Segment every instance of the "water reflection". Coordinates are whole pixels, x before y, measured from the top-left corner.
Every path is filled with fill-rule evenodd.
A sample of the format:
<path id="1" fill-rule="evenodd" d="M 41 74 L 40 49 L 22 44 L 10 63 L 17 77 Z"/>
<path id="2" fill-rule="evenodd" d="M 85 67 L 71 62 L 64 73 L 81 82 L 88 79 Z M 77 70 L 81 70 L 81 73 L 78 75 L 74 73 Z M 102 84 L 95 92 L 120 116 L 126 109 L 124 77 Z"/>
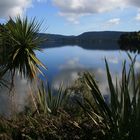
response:
<path id="1" fill-rule="evenodd" d="M 121 45 L 120 43 L 120 49 L 122 50 L 129 51 L 133 53 L 140 53 L 140 45 L 138 44 L 134 45 L 130 44 L 131 45 Z"/>
<path id="2" fill-rule="evenodd" d="M 71 60 L 69 61 L 64 65 L 60 65 L 60 72 L 53 78 L 52 82 L 53 88 L 57 90 L 62 82 L 63 82 L 64 87 L 68 87 L 74 84 L 74 81 L 80 76 L 78 75 L 84 72 L 87 71 L 93 74 L 98 82 L 98 84 L 103 94 L 105 95 L 109 93 L 107 80 L 106 76 L 106 72 L 104 68 L 102 67 L 95 67 L 93 66 L 87 67 L 81 64 L 74 61 L 75 60 Z M 115 78 L 117 75 L 117 73 L 113 72 L 112 73 L 112 77 L 114 80 L 115 82 Z"/>
<path id="3" fill-rule="evenodd" d="M 10 93 L 8 88 L 3 86 L 4 87 L 0 87 L 0 114 L 8 116 L 12 114 L 11 113 L 15 110 L 13 110 L 15 107 L 16 111 L 20 111 L 23 110 L 24 106 L 27 104 L 27 100 L 29 96 L 29 85 L 30 85 L 28 81 L 27 80 L 22 78 L 22 80 L 17 74 L 15 77 L 15 81 L 14 86 L 15 86 L 11 92 Z M 8 74 L 6 74 L 4 78 L 8 81 L 11 81 L 11 76 Z M 10 88 L 10 85 L 9 86 Z"/>
<path id="4" fill-rule="evenodd" d="M 84 49 L 89 50 L 119 50 L 120 48 L 119 44 L 117 42 L 113 43 L 115 42 L 99 42 L 91 43 L 87 42 L 89 43 L 85 42 L 77 42 L 77 44 L 74 43 L 70 44 L 59 42 L 55 43 L 56 42 L 52 42 L 50 43 L 46 43 L 42 45 L 41 44 L 41 48 L 58 48 L 68 46 L 78 46 Z"/>
<path id="5" fill-rule="evenodd" d="M 119 50 L 117 44 L 112 44 L 104 43 L 99 45 L 98 45 L 79 47 L 81 46 L 68 46 L 49 48 L 43 48 L 44 52 L 43 53 L 37 52 L 36 53 L 38 57 L 48 68 L 48 70 L 44 72 L 47 78 L 47 79 L 43 77 L 40 76 L 42 80 L 46 81 L 47 80 L 51 83 L 54 89 L 58 89 L 60 84 L 63 82 L 64 86 L 66 87 L 71 85 L 78 78 L 78 74 L 82 72 L 87 71 L 92 72 L 95 76 L 99 84 L 101 90 L 104 95 L 106 95 L 109 93 L 107 80 L 106 75 L 104 59 L 106 58 L 109 64 L 111 73 L 114 80 L 115 82 L 116 76 L 121 77 L 121 72 L 122 64 L 123 60 L 126 60 L 129 64 L 130 62 L 126 52 L 124 51 Z M 15 89 L 17 92 L 16 99 L 15 99 L 19 108 L 26 104 L 26 100 L 28 97 L 28 90 L 29 90 L 27 86 L 28 84 L 26 80 L 25 79 L 21 79 L 17 76 Z M 8 103 L 9 99 L 9 95 L 7 93 L 8 91 L 4 88 L 0 90 L 0 112 L 3 113 L 10 111 L 10 103 Z M 135 65 L 136 70 L 140 70 L 140 56 L 137 56 L 137 61 Z M 112 50 L 107 50 L 110 48 L 115 48 Z M 136 54 L 132 53 L 131 53 L 132 57 Z M 100 49 L 104 46 L 104 50 Z M 128 63 L 127 68 L 129 65 Z"/>
<path id="6" fill-rule="evenodd" d="M 87 71 L 94 73 L 95 77 L 99 81 L 99 85 L 104 95 L 109 93 L 108 88 L 106 75 L 104 59 L 106 58 L 109 64 L 111 73 L 114 80 L 115 82 L 116 77 L 120 77 L 122 65 L 125 59 L 128 63 L 126 67 L 129 67 L 130 60 L 129 59 L 126 52 L 125 51 L 117 50 L 96 50 L 97 46 L 95 45 L 92 50 L 84 49 L 78 46 L 68 46 L 57 48 L 49 48 L 44 49 L 44 51 L 47 55 L 46 60 L 43 54 L 39 53 L 37 53 L 38 56 L 44 64 L 48 66 L 48 71 L 46 72 L 49 82 L 51 82 L 54 88 L 54 89 L 58 89 L 59 85 L 63 82 L 63 83 L 65 87 L 69 86 L 78 78 L 78 74 L 82 72 Z M 135 67 L 136 69 L 140 69 L 140 58 L 138 55 Z M 109 46 L 113 45 L 112 48 L 118 44 L 110 44 Z M 136 56 L 134 55 L 136 54 L 132 53 L 132 57 Z M 104 48 L 108 48 L 105 45 Z M 103 46 L 103 45 L 104 44 L 100 45 Z M 88 45 L 87 48 L 89 48 Z"/>

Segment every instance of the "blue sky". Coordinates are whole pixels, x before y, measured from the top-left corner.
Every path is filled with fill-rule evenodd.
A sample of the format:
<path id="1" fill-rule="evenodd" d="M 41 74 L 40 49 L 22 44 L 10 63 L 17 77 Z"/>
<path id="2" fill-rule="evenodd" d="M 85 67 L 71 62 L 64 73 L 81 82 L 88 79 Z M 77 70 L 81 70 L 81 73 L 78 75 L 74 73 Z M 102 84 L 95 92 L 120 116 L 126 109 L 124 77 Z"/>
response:
<path id="1" fill-rule="evenodd" d="M 69 35 L 77 35 L 87 31 L 103 31 L 107 30 L 122 31 L 136 31 L 140 30 L 140 0 L 13 0 L 15 1 L 9 0 L 1 0 L 0 3 L 0 21 L 3 22 L 6 18 L 6 21 L 8 16 L 10 16 L 14 17 L 19 14 L 23 16 L 28 16 L 29 18 L 36 17 L 38 21 L 43 21 L 41 32 L 60 34 Z"/>

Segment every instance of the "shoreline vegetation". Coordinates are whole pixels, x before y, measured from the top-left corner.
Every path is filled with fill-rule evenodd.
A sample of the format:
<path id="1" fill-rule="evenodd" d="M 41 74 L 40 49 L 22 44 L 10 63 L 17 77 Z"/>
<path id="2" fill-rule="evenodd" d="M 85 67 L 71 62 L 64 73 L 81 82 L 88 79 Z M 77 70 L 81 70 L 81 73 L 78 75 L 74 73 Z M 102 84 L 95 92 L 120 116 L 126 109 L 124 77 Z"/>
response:
<path id="1" fill-rule="evenodd" d="M 5 51 L 3 62 L 0 67 L 0 86 L 7 86 L 10 93 L 14 87 L 14 78 L 17 72 L 22 77 L 31 81 L 31 82 L 35 82 L 34 87 L 31 87 L 28 103 L 21 112 L 15 112 L 10 117 L 0 116 L 0 139 L 13 140 L 43 140 L 50 139 L 55 140 L 65 139 L 69 140 L 73 139 L 78 140 L 82 139 L 99 140 L 139 140 L 140 138 L 139 132 L 140 128 L 140 86 L 139 73 L 135 73 L 135 68 L 136 56 L 133 58 L 128 54 L 131 63 L 127 70 L 125 60 L 122 67 L 121 79 L 114 82 L 112 78 L 107 60 L 105 58 L 106 73 L 108 82 L 109 94 L 109 101 L 107 102 L 101 92 L 93 73 L 85 72 L 75 81 L 74 85 L 66 89 L 63 89 L 63 85 L 60 85 L 59 89 L 55 95 L 52 91 L 50 86 L 38 80 L 37 74 L 40 73 L 43 75 L 41 68 L 47 69 L 36 57 L 34 50 L 40 50 L 38 47 L 43 40 L 38 35 L 40 24 L 36 23 L 35 19 L 30 21 L 26 18 L 22 19 L 18 16 L 16 19 L 12 19 L 5 25 L 0 26 L 0 42 L 1 52 Z M 11 80 L 9 86 L 3 79 L 4 75 L 9 72 L 11 76 Z"/>
<path id="2" fill-rule="evenodd" d="M 49 47 L 49 48 L 54 47 L 58 47 L 67 45 L 71 45 L 73 46 L 77 45 L 85 49 L 94 50 L 98 49 L 101 50 L 116 50 L 118 49 L 123 50 L 127 50 L 131 52 L 138 52 L 139 54 L 140 48 L 139 46 L 140 42 L 140 32 L 130 32 L 112 31 L 100 31 L 98 32 L 85 32 L 79 35 L 75 36 L 68 36 L 56 34 L 48 34 L 40 33 L 39 36 L 46 39 L 46 41 L 44 41 L 40 47 L 42 48 Z M 111 43 L 115 43 L 118 44 L 118 47 L 114 47 L 110 46 Z M 104 44 L 108 44 L 108 48 L 104 48 Z"/>
<path id="3" fill-rule="evenodd" d="M 134 52 L 138 52 L 139 54 L 140 50 L 140 32 L 132 32 L 130 33 L 126 33 L 121 35 L 118 42 L 120 44 L 120 48 L 125 50 L 129 50 Z"/>

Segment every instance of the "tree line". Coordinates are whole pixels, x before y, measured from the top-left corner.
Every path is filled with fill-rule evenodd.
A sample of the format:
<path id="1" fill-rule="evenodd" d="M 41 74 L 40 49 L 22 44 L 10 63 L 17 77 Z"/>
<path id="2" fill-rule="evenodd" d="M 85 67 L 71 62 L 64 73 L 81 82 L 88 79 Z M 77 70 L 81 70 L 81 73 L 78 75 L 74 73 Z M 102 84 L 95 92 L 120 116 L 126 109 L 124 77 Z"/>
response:
<path id="1" fill-rule="evenodd" d="M 140 31 L 136 32 L 131 32 L 122 34 L 119 39 L 118 42 L 120 44 L 120 48 L 124 50 L 129 50 L 134 52 L 138 52 L 136 51 L 140 52 Z"/>

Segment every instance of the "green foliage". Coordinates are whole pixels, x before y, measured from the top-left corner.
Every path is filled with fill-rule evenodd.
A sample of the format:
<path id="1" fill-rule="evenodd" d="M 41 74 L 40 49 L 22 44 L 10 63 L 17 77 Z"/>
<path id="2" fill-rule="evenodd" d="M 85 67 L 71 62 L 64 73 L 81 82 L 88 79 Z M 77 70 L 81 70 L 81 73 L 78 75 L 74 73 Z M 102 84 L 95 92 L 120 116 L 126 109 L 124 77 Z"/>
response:
<path id="1" fill-rule="evenodd" d="M 135 32 L 125 33 L 121 35 L 118 41 L 118 42 L 120 45 L 120 49 L 125 50 L 129 50 L 133 52 L 137 52 L 140 53 L 140 30 L 139 32 Z"/>
<path id="2" fill-rule="evenodd" d="M 63 108 L 64 110 L 64 106 L 67 102 L 69 97 L 65 90 L 64 91 L 62 86 L 61 84 L 58 90 L 58 91 L 53 92 L 48 84 L 48 86 L 46 85 L 42 82 L 38 89 L 37 93 L 36 94 L 32 93 L 30 94 L 32 94 L 32 98 L 34 103 L 34 107 L 39 114 L 53 114 L 53 115 L 57 114 L 57 112 L 61 107 L 61 109 Z"/>
<path id="3" fill-rule="evenodd" d="M 3 76 L 2 73 L 4 71 L 5 67 L 4 62 L 5 62 L 5 58 L 8 58 L 6 57 L 4 51 L 5 53 L 3 45 L 3 39 L 2 32 L 4 32 L 4 25 L 1 25 L 0 23 L 0 86 L 7 86 L 5 80 L 1 77 Z"/>
<path id="4" fill-rule="evenodd" d="M 53 93 L 49 86 L 47 87 L 42 83 L 38 89 L 37 94 L 34 93 L 33 89 L 31 93 L 34 105 L 33 109 L 28 113 L 23 112 L 16 115 L 16 117 L 8 119 L 4 118 L 0 118 L 0 139 L 25 139 L 29 140 L 48 139 L 77 139 L 114 140 L 139 140 L 140 120 L 140 82 L 139 78 L 136 74 L 134 68 L 136 57 L 133 59 L 129 56 L 131 63 L 129 69 L 126 69 L 126 61 L 123 65 L 121 81 L 116 80 L 116 84 L 113 80 L 109 68 L 107 61 L 105 59 L 106 68 L 108 83 L 110 91 L 110 101 L 108 104 L 105 100 L 96 82 L 96 81 L 90 73 L 84 73 L 84 76 L 80 78 L 87 89 L 88 91 L 85 96 L 84 94 L 82 100 L 78 100 L 76 97 L 77 102 L 80 106 L 84 112 L 77 108 L 77 114 L 70 113 L 70 108 L 73 113 L 73 107 L 71 108 L 71 102 L 68 101 L 70 92 L 71 90 L 62 90 L 62 85 L 57 92 Z M 69 110 L 65 109 L 66 103 L 68 107 L 69 105 Z M 75 87 L 76 89 L 75 91 L 79 90 L 79 88 Z M 74 90 L 72 87 L 72 92 Z M 89 98 L 87 94 L 91 97 Z M 29 108 L 31 105 L 29 103 Z"/>
<path id="5" fill-rule="evenodd" d="M 119 41 L 121 44 L 125 44 L 126 45 L 131 44 L 135 45 L 140 42 L 140 32 L 131 32 L 129 33 L 125 33 L 121 35 Z"/>
<path id="6" fill-rule="evenodd" d="M 36 78 L 38 72 L 42 73 L 41 71 L 41 67 L 45 69 L 46 69 L 44 65 L 40 62 L 36 56 L 34 51 L 36 50 L 40 50 L 39 47 L 39 46 L 42 41 L 42 39 L 38 37 L 37 33 L 39 32 L 40 24 L 35 21 L 37 20 L 34 19 L 30 21 L 26 18 L 28 17 L 22 19 L 19 17 L 18 17 L 14 19 L 16 20 L 10 19 L 10 21 L 4 26 L 3 27 L 4 32 L 1 32 L 2 41 L 2 45 L 6 53 L 7 59 L 7 60 L 5 63 L 5 68 L 1 73 L 2 77 L 7 71 L 10 71 L 12 75 L 13 78 L 15 74 L 18 71 L 21 77 L 23 77 L 27 78 L 31 80 L 35 78 Z"/>
<path id="7" fill-rule="evenodd" d="M 94 78 L 88 73 L 84 73 L 85 82 L 90 90 L 92 95 L 95 102 L 96 107 L 91 105 L 90 101 L 85 98 L 83 103 L 82 103 L 78 101 L 78 104 L 82 107 L 85 112 L 92 120 L 95 125 L 99 127 L 100 132 L 104 135 L 106 139 L 117 139 L 128 140 L 126 139 L 133 140 L 137 140 L 140 138 L 139 134 L 140 126 L 140 82 L 136 77 L 135 70 L 134 72 L 135 57 L 134 59 L 130 58 L 132 62 L 128 71 L 128 73 L 126 69 L 126 64 L 124 63 L 122 72 L 122 76 L 120 86 L 118 86 L 118 82 L 116 82 L 116 85 L 114 85 L 110 72 L 107 61 L 105 60 L 106 65 L 106 69 L 108 81 L 108 83 L 110 91 L 110 104 L 106 103 L 102 95 Z"/>

